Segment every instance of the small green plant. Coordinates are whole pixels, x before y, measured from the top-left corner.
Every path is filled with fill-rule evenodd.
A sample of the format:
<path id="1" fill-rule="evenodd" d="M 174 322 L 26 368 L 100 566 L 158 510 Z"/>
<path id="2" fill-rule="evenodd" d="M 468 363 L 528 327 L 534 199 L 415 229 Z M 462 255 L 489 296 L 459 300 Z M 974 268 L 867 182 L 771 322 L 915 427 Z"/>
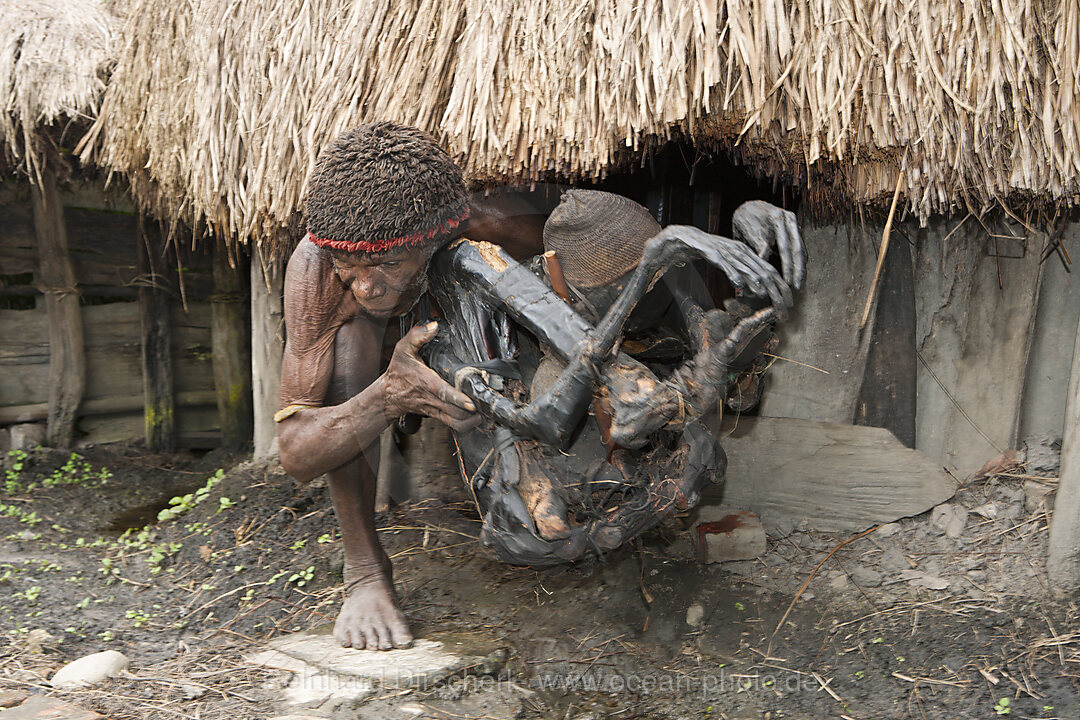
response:
<path id="1" fill-rule="evenodd" d="M 333 540 L 331 533 L 324 533 L 317 538 L 317 543 L 324 544 L 332 542 Z"/>
<path id="2" fill-rule="evenodd" d="M 98 637 L 102 639 L 105 642 L 109 642 L 113 640 L 115 636 L 112 630 L 105 630 L 105 631 L 98 633 Z"/>
<path id="3" fill-rule="evenodd" d="M 85 597 L 75 605 L 76 609 L 83 610 L 88 606 L 90 602 L 89 596 Z"/>
<path id="4" fill-rule="evenodd" d="M 112 558 L 108 557 L 103 557 L 101 563 L 99 573 L 103 574 L 106 578 L 106 584 L 112 584 L 119 576 L 119 568 L 117 568 Z"/>
<path id="5" fill-rule="evenodd" d="M 298 587 L 302 587 L 313 580 L 314 572 L 314 566 L 308 566 L 307 568 L 291 575 L 288 579 L 287 583 L 295 583 Z"/>
<path id="6" fill-rule="evenodd" d="M 189 511 L 204 500 L 212 490 L 224 477 L 224 470 L 220 469 L 210 477 L 204 485 L 192 493 L 181 496 L 174 497 L 169 500 L 169 507 L 160 511 L 158 515 L 158 521 L 163 522 L 173 519 Z"/>
<path id="7" fill-rule="evenodd" d="M 734 605 L 735 609 L 739 611 L 743 611 L 745 610 L 745 606 L 743 603 L 739 602 L 735 602 Z"/>
<path id="8" fill-rule="evenodd" d="M 996 715 L 1002 716 L 1011 714 L 1011 700 L 1007 697 L 1001 697 L 995 704 L 993 709 Z"/>
<path id="9" fill-rule="evenodd" d="M 126 611 L 125 616 L 133 621 L 134 627 L 139 628 L 143 627 L 148 622 L 150 618 L 148 614 L 138 610 L 130 609 Z"/>
<path id="10" fill-rule="evenodd" d="M 17 505 L 4 504 L 0 503 L 0 516 L 12 517 L 25 524 L 32 526 L 39 524 L 42 520 L 37 516 L 36 512 L 27 512 Z"/>
<path id="11" fill-rule="evenodd" d="M 43 480 L 42 484 L 46 487 L 54 487 L 64 485 L 78 485 L 99 486 L 105 484 L 112 476 L 111 472 L 106 468 L 95 471 L 91 463 L 77 453 L 73 452 L 63 466 L 54 471 L 51 475 Z"/>
<path id="12" fill-rule="evenodd" d="M 22 597 L 31 603 L 35 603 L 42 592 L 42 588 L 39 586 L 33 586 L 20 593 L 15 593 L 15 597 Z"/>
<path id="13" fill-rule="evenodd" d="M 220 512 L 236 505 L 236 501 L 234 501 L 227 497 L 222 496 L 219 500 L 219 507 L 217 512 Z"/>
<path id="14" fill-rule="evenodd" d="M 289 549 L 294 551 L 298 551 L 304 548 L 306 544 L 306 539 L 301 539 L 296 541 L 291 545 Z"/>
<path id="15" fill-rule="evenodd" d="M 21 473 L 29 456 L 24 450 L 18 449 L 12 449 L 7 453 L 9 461 L 8 466 L 5 471 L 5 482 L 4 489 L 7 494 L 15 494 L 22 490 L 21 479 Z"/>

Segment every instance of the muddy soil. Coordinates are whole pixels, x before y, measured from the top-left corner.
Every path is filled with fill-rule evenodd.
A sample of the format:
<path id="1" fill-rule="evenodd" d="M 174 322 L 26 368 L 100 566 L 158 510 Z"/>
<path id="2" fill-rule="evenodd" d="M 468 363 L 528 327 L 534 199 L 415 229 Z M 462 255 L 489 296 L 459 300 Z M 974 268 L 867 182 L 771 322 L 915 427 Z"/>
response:
<path id="1" fill-rule="evenodd" d="M 433 690 L 372 699 L 364 717 L 679 718 L 1080 718 L 1080 613 L 1074 605 L 1049 602 L 1041 580 L 1046 504 L 1028 503 L 1022 479 L 999 475 L 966 486 L 946 510 L 907 520 L 851 542 L 825 562 L 795 603 L 799 589 L 828 551 L 847 538 L 797 530 L 770 541 L 768 554 L 754 562 L 704 566 L 694 561 L 680 520 L 600 561 L 539 572 L 490 561 L 476 542 L 479 520 L 469 501 L 409 503 L 379 518 L 380 537 L 394 560 L 399 591 L 418 636 L 458 633 L 510 648 L 512 656 L 502 676 L 450 683 Z M 121 446 L 89 449 L 79 461 L 58 453 L 36 453 L 8 474 L 0 512 L 0 612 L 7 645 L 0 653 L 0 688 L 53 694 L 116 718 L 268 718 L 282 713 L 273 702 L 280 675 L 246 666 L 241 656 L 271 636 L 332 623 L 340 597 L 341 549 L 326 488 L 320 481 L 301 488 L 274 464 L 239 463 L 227 456 L 152 456 Z M 117 649 L 131 657 L 131 673 L 96 688 L 58 694 L 44 683 L 62 663 L 102 649 Z"/>

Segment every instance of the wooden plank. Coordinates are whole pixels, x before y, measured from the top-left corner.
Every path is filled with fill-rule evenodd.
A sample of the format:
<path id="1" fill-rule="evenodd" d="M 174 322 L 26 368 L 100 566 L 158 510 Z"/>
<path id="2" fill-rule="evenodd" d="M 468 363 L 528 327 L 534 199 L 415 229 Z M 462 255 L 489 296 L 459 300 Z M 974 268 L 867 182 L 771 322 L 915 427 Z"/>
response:
<path id="1" fill-rule="evenodd" d="M 254 427 L 254 458 L 259 459 L 277 454 L 276 427 L 272 417 L 278 409 L 280 381 L 285 335 L 282 298 L 284 279 L 284 263 L 263 257 L 262 251 L 255 246 L 251 261 L 252 379 Z"/>
<path id="2" fill-rule="evenodd" d="M 48 367 L 49 363 L 47 311 L 43 308 L 20 310 L 0 310 L 0 376 L 4 377 L 0 385 L 0 405 L 24 404 L 34 402 L 46 402 L 48 397 Z"/>
<path id="3" fill-rule="evenodd" d="M 722 493 L 723 504 L 756 512 L 769 527 L 788 522 L 806 522 L 809 528 L 824 531 L 854 531 L 924 512 L 953 496 L 957 484 L 922 453 L 905 447 L 886 429 L 786 418 L 728 417 L 716 432 L 728 456 L 728 469 Z"/>
<path id="4" fill-rule="evenodd" d="M 933 221 L 928 228 L 910 231 L 918 242 L 914 260 L 917 318 L 917 344 L 921 358 L 918 377 L 917 448 L 947 467 L 960 478 L 976 472 L 987 460 L 1017 445 L 1020 407 L 1037 304 L 1040 246 L 1023 226 L 999 221 L 989 226 L 995 237 L 973 218 L 958 228 L 960 218 Z M 1008 237 L 1029 238 L 1026 243 Z"/>
<path id="5" fill-rule="evenodd" d="M 24 198 L 12 194 L 9 201 L 0 202 L 0 275 L 11 275 L 35 272 L 37 268 L 37 247 L 33 219 L 33 210 L 29 195 Z"/>
<path id="6" fill-rule="evenodd" d="M 79 417 L 87 417 L 131 412 L 143 409 L 143 397 L 136 395 L 124 395 L 83 400 L 78 411 Z M 46 419 L 48 414 L 48 403 L 35 403 L 25 405 L 0 407 L 0 425 L 28 422 L 35 422 Z M 198 407 L 216 404 L 216 393 L 209 390 L 176 393 L 175 401 L 176 407 Z"/>
<path id="7" fill-rule="evenodd" d="M 856 407 L 854 423 L 889 429 L 906 447 L 915 447 L 917 379 L 915 296 L 910 248 L 904 237 L 893 237 L 884 262 L 872 324 L 867 331 L 871 333 L 864 375 Z"/>
<path id="8" fill-rule="evenodd" d="M 41 184 L 32 186 L 32 194 L 35 228 L 39 252 L 39 274 L 49 320 L 50 365 L 49 374 L 49 412 L 46 439 L 51 446 L 64 448 L 70 447 L 73 441 L 76 412 L 84 394 L 86 373 L 82 318 L 74 273 L 69 255 L 62 207 L 54 175 L 46 167 L 40 175 Z"/>
<path id="9" fill-rule="evenodd" d="M 231 260 L 224 243 L 219 240 L 215 247 L 213 270 L 215 290 L 212 300 L 212 318 L 213 374 L 216 390 L 222 443 L 227 447 L 238 448 L 251 440 L 253 418 L 252 414 L 250 332 L 248 328 L 249 296 L 247 288 L 249 272 L 242 262 L 243 258 L 238 252 Z"/>
<path id="10" fill-rule="evenodd" d="M 1080 584 L 1080 501 L 1080 326 L 1076 335 L 1065 411 L 1060 476 L 1049 532 L 1047 572 L 1050 587 L 1058 596 L 1065 597 L 1074 593 Z"/>
<path id="11" fill-rule="evenodd" d="M 144 413 L 147 448 L 155 452 L 172 452 L 175 448 L 175 409 L 170 338 L 170 317 L 169 294 L 173 276 L 166 254 L 166 247 L 156 222 L 145 216 L 140 216 L 137 223 L 139 268 L 143 282 L 139 288 L 141 326 L 143 335 L 142 354 L 142 372 L 145 406 Z"/>
<path id="12" fill-rule="evenodd" d="M 779 355 L 827 371 L 827 375 L 799 364 L 777 360 L 766 374 L 766 385 L 760 408 L 760 415 L 849 423 L 853 421 L 866 360 L 865 341 L 858 333 L 859 311 L 866 297 L 875 262 L 874 228 L 850 228 L 846 226 L 808 226 L 801 229 L 809 258 L 804 289 L 795 295 L 796 303 L 790 317 L 778 325 Z"/>

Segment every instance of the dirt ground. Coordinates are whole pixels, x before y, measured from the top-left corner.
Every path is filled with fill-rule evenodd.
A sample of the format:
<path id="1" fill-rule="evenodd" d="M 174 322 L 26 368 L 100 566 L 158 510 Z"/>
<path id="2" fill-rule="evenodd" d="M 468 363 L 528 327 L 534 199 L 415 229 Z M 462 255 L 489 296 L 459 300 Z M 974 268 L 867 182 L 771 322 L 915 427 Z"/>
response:
<path id="1" fill-rule="evenodd" d="M 948 506 L 853 539 L 798 529 L 770 540 L 767 555 L 750 562 L 702 565 L 695 560 L 681 519 L 600 561 L 540 572 L 503 565 L 485 557 L 476 540 L 479 519 L 468 501 L 406 504 L 379 518 L 380 536 L 394 560 L 401 599 L 419 637 L 461 633 L 510 650 L 510 660 L 498 676 L 459 678 L 433 689 L 373 698 L 358 717 L 505 718 L 770 718 L 1080 718 L 1080 614 L 1075 604 L 1049 601 L 1043 567 L 1051 477 L 1014 466 L 963 486 Z M 282 673 L 245 666 L 241 656 L 269 637 L 331 623 L 340 599 L 341 549 L 326 487 L 319 481 L 301 488 L 274 464 L 256 464 L 225 454 L 156 456 L 123 445 L 88 449 L 76 457 L 49 451 L 7 457 L 0 501 L 0 615 L 6 635 L 0 655 L 0 689 L 50 694 L 115 718 L 267 718 L 282 714 L 272 700 Z M 70 660 L 104 649 L 118 649 L 132 660 L 128 674 L 86 691 L 57 692 L 45 684 L 53 671 Z M 824 559 L 803 593 L 793 602 L 802 585 Z"/>

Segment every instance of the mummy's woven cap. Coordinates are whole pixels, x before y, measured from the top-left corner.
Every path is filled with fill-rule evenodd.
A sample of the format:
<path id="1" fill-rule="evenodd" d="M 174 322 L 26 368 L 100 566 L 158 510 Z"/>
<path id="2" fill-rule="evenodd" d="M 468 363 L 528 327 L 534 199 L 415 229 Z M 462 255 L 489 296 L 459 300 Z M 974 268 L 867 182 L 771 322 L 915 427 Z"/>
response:
<path id="1" fill-rule="evenodd" d="M 545 224 L 543 236 L 545 250 L 554 251 L 558 257 L 565 277 L 573 285 L 580 288 L 594 288 L 614 281 L 636 266 L 640 260 L 646 242 L 662 230 L 646 208 L 627 198 L 607 192 L 574 189 L 566 191 Z"/>
<path id="2" fill-rule="evenodd" d="M 432 137 L 418 129 L 391 122 L 381 122 L 355 128 L 342 134 L 320 153 L 308 189 L 305 211 L 309 239 L 317 245 L 343 251 L 370 254 L 385 252 L 401 247 L 420 247 L 435 244 L 454 236 L 459 225 L 468 217 L 469 207 L 462 171 Z"/>

